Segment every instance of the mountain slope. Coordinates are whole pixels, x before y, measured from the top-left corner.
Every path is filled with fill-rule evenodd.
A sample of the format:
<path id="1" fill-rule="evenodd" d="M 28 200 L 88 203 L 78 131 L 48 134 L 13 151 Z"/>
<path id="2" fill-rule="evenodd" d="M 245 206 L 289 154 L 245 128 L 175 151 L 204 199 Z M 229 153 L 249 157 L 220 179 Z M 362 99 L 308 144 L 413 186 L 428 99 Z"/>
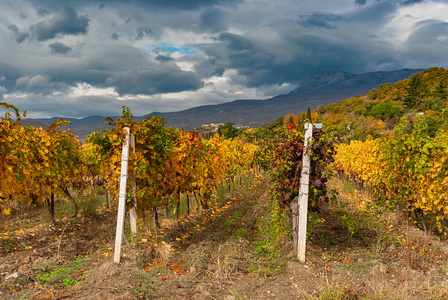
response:
<path id="1" fill-rule="evenodd" d="M 289 113 L 297 113 L 306 110 L 309 105 L 312 110 L 320 106 L 335 102 L 360 94 L 366 94 L 369 90 L 387 82 L 393 83 L 411 76 L 415 73 L 424 70 L 403 69 L 389 72 L 373 72 L 356 75 L 342 71 L 327 71 L 319 72 L 311 76 L 303 82 L 291 93 L 274 97 L 266 100 L 241 100 L 215 105 L 209 105 L 192 108 L 183 111 L 164 113 L 155 112 L 151 114 L 163 117 L 168 126 L 175 128 L 182 127 L 186 130 L 190 130 L 203 124 L 231 122 L 240 125 L 246 125 L 252 127 L 257 127 L 275 120 L 279 117 L 284 116 Z M 108 128 L 103 126 L 105 117 L 101 116 L 91 116 L 81 119 L 68 119 L 73 123 L 69 126 L 81 139 L 94 130 Z M 37 121 L 49 124 L 57 118 L 39 119 Z M 148 116 L 148 115 L 135 119 L 140 120 Z"/>
<path id="2" fill-rule="evenodd" d="M 274 120 L 289 113 L 297 113 L 306 110 L 309 105 L 312 110 L 320 105 L 324 105 L 339 101 L 360 94 L 365 94 L 373 88 L 377 88 L 381 84 L 388 82 L 394 83 L 409 77 L 415 73 L 423 70 L 404 69 L 390 72 L 373 72 L 356 75 L 341 71 L 326 71 L 317 73 L 306 80 L 301 84 L 294 91 L 289 94 L 281 95 L 265 100 L 238 100 L 231 102 L 222 104 L 197 107 L 180 112 L 166 113 L 152 113 L 164 117 L 168 126 L 175 127 L 183 126 L 186 129 L 192 129 L 202 124 L 231 122 L 236 124 L 257 127 Z"/>

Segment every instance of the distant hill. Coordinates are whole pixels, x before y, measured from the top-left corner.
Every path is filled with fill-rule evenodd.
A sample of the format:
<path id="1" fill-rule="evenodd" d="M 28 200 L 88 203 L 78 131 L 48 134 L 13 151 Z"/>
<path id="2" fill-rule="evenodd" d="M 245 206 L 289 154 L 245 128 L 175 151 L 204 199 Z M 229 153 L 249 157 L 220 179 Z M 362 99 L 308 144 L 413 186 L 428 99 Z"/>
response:
<path id="1" fill-rule="evenodd" d="M 308 78 L 289 94 L 281 95 L 265 100 L 238 100 L 222 104 L 201 106 L 177 112 L 162 113 L 156 112 L 149 114 L 160 116 L 164 118 L 168 126 L 175 128 L 182 127 L 186 130 L 191 130 L 203 124 L 232 122 L 238 125 L 246 125 L 250 127 L 259 127 L 289 113 L 296 113 L 307 110 L 308 105 L 313 110 L 319 106 L 328 104 L 357 95 L 365 94 L 380 85 L 389 82 L 394 83 L 409 77 L 416 73 L 424 70 L 408 69 L 387 72 L 373 72 L 361 74 L 353 74 L 342 71 L 325 71 L 316 73 Z M 106 129 L 107 127 L 100 125 L 105 123 L 105 116 L 90 116 L 82 119 L 69 119 L 72 123 L 70 127 L 75 134 L 82 138 L 91 132 L 100 129 Z M 59 118 L 37 119 L 36 121 L 48 124 Z M 141 120 L 148 115 L 136 118 L 136 120 Z M 109 116 L 115 120 L 117 116 Z"/>
<path id="2" fill-rule="evenodd" d="M 412 76 L 414 73 L 424 71 L 423 69 L 403 69 L 384 73 L 383 71 L 365 73 L 356 75 L 342 71 L 325 71 L 319 72 L 311 76 L 304 81 L 291 93 L 294 94 L 299 94 L 314 90 L 330 90 L 347 89 L 351 90 L 364 91 L 367 89 L 367 93 L 371 88 L 376 88 L 381 84 L 389 82 L 394 83 L 396 82 Z"/>
<path id="3" fill-rule="evenodd" d="M 357 95 L 365 94 L 380 85 L 389 82 L 394 83 L 409 77 L 416 73 L 424 70 L 408 69 L 387 72 L 372 72 L 357 75 L 341 71 L 329 71 L 319 72 L 309 77 L 303 82 L 291 93 L 274 97 L 266 100 L 241 100 L 215 105 L 210 105 L 197 107 L 178 112 L 164 113 L 152 113 L 165 118 L 168 126 L 175 127 L 181 126 L 189 130 L 202 124 L 231 122 L 240 125 L 247 125 L 251 127 L 257 127 L 272 121 L 289 113 L 296 113 L 307 110 L 308 105 L 313 110 L 320 105 L 325 105 Z"/>
<path id="4" fill-rule="evenodd" d="M 40 128 L 44 129 L 44 130 L 48 128 L 48 124 L 35 120 L 29 119 L 31 120 L 26 119 L 22 119 L 24 120 L 21 120 L 21 125 L 24 126 L 31 126 L 35 128 Z"/>

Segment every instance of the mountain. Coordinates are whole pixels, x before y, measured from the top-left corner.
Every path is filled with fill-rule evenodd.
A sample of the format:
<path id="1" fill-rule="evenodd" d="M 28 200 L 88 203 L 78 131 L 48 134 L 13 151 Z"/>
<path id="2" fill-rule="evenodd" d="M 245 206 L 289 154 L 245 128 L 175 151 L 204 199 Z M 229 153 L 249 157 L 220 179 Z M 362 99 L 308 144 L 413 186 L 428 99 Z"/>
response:
<path id="1" fill-rule="evenodd" d="M 304 93 L 308 91 L 320 89 L 328 90 L 331 89 L 349 89 L 353 88 L 354 90 L 363 91 L 368 89 L 365 93 L 372 88 L 376 88 L 381 84 L 389 82 L 394 83 L 396 82 L 412 76 L 414 73 L 423 71 L 423 69 L 403 69 L 399 70 L 387 72 L 382 71 L 359 74 L 353 74 L 342 71 L 321 71 L 311 76 L 304 81 L 291 93 L 296 94 Z"/>
<path id="2" fill-rule="evenodd" d="M 423 71 L 423 69 L 403 69 L 389 72 L 373 72 L 361 74 L 353 74 L 342 71 L 325 71 L 316 73 L 305 80 L 291 93 L 274 97 L 266 100 L 241 100 L 215 105 L 210 105 L 197 107 L 178 112 L 164 113 L 156 113 L 152 114 L 164 117 L 168 126 L 175 127 L 181 126 L 188 130 L 199 126 L 203 124 L 232 122 L 238 125 L 246 125 L 250 127 L 257 127 L 272 121 L 289 113 L 297 113 L 306 110 L 309 105 L 312 110 L 321 104 L 325 105 L 357 95 L 363 95 L 382 84 L 389 82 L 393 83 L 410 77 L 417 72 Z"/>
<path id="3" fill-rule="evenodd" d="M 333 85 L 342 84 L 348 80 L 352 78 L 357 76 L 357 75 L 349 73 L 342 71 L 321 71 L 309 77 L 300 84 L 292 93 L 298 93 L 302 91 L 311 90 L 322 88 Z"/>
<path id="4" fill-rule="evenodd" d="M 175 128 L 182 127 L 186 130 L 191 130 L 203 124 L 232 122 L 238 125 L 246 125 L 250 127 L 257 127 L 275 120 L 279 117 L 284 116 L 289 113 L 297 113 L 306 110 L 309 105 L 312 110 L 321 105 L 325 105 L 357 95 L 365 94 L 380 85 L 389 82 L 393 83 L 411 77 L 414 73 L 424 71 L 420 69 L 403 69 L 389 72 L 373 72 L 361 74 L 353 74 L 342 71 L 324 71 L 316 73 L 305 80 L 294 90 L 290 94 L 281 95 L 265 100 L 237 100 L 222 104 L 201 106 L 177 112 L 162 113 L 158 112 L 150 113 L 164 118 L 168 126 Z M 91 116 L 81 119 L 69 119 L 72 123 L 69 127 L 81 138 L 98 129 L 106 129 L 104 116 Z M 50 124 L 59 118 L 39 119 L 35 120 L 46 124 Z M 134 118 L 139 121 L 149 115 Z M 110 117 L 116 119 L 115 115 Z"/>

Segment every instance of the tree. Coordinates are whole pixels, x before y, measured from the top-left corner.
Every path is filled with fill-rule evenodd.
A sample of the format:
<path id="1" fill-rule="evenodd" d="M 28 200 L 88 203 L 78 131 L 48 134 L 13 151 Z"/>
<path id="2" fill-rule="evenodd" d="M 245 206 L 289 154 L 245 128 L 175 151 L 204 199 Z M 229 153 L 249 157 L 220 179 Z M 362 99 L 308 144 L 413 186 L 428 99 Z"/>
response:
<path id="1" fill-rule="evenodd" d="M 369 114 L 382 120 L 384 120 L 388 118 L 396 117 L 400 117 L 401 113 L 401 111 L 400 107 L 392 105 L 388 103 L 378 103 L 373 106 L 370 110 Z"/>
<path id="2" fill-rule="evenodd" d="M 417 104 L 418 98 L 418 88 L 420 84 L 420 80 L 415 76 L 413 76 L 406 94 L 403 100 L 404 104 L 409 108 L 413 108 Z"/>
<path id="3" fill-rule="evenodd" d="M 306 121 L 310 122 L 311 124 L 312 122 L 311 111 L 309 105 L 307 108 L 306 117 Z"/>
<path id="4" fill-rule="evenodd" d="M 227 139 L 231 139 L 237 137 L 238 135 L 238 129 L 237 129 L 233 126 L 234 124 L 230 122 L 228 122 L 224 125 L 221 125 L 218 130 L 218 134 L 223 137 Z"/>

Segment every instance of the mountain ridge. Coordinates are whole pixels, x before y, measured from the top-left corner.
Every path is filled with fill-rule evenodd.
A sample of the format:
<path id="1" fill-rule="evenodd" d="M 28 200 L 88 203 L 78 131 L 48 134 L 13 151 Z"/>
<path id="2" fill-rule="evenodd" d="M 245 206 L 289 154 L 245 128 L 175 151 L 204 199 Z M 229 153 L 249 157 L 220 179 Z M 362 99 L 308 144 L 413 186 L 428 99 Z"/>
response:
<path id="1" fill-rule="evenodd" d="M 289 113 L 296 113 L 306 110 L 309 105 L 312 110 L 321 105 L 325 105 L 358 95 L 365 94 L 380 85 L 389 82 L 393 83 L 411 77 L 414 73 L 423 71 L 425 69 L 403 69 L 392 71 L 383 71 L 354 74 L 343 71 L 323 71 L 315 73 L 306 79 L 289 94 L 280 95 L 264 100 L 241 99 L 219 104 L 199 106 L 176 112 L 155 112 L 139 117 L 134 117 L 137 122 L 151 115 L 156 115 L 164 118 L 167 126 L 175 128 L 182 127 L 186 130 L 191 130 L 204 124 L 231 122 L 240 125 L 246 125 L 250 127 L 259 127 Z M 88 116 L 80 119 L 72 118 L 64 118 L 72 122 L 68 127 L 81 138 L 95 130 L 109 128 L 101 125 L 105 123 L 105 116 Z M 51 118 L 49 119 L 33 119 L 37 121 L 47 124 L 60 118 Z M 109 116 L 114 119 L 118 116 Z"/>

